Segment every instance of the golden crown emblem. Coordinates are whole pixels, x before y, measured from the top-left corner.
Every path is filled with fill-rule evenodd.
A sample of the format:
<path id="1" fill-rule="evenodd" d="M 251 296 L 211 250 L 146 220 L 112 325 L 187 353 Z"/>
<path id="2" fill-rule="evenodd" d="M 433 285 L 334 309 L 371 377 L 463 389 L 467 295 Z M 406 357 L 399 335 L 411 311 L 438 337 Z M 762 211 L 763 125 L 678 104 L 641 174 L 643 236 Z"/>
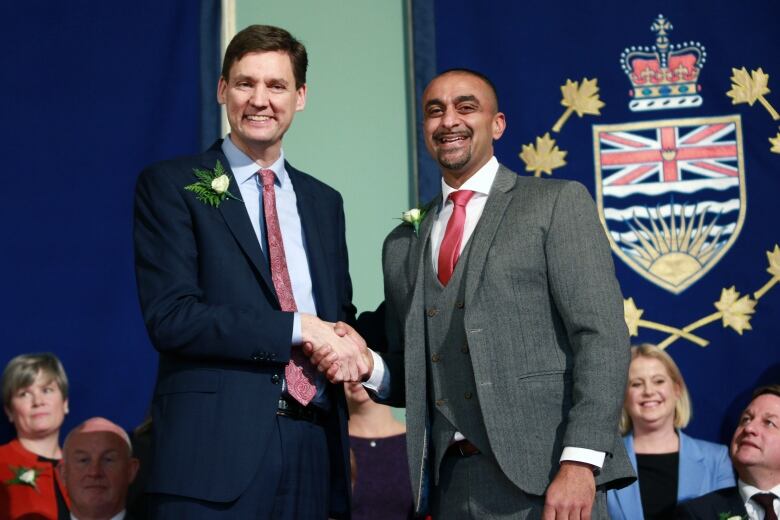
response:
<path id="1" fill-rule="evenodd" d="M 649 47 L 633 46 L 624 50 L 621 56 L 622 68 L 629 78 L 631 85 L 629 109 L 636 112 L 654 110 L 697 107 L 702 104 L 702 98 L 699 94 L 701 88 L 698 82 L 699 75 L 706 59 L 705 47 L 697 42 L 686 42 L 679 44 L 670 44 L 668 33 L 674 28 L 669 20 L 660 13 L 649 29 L 657 34 L 655 45 Z"/>

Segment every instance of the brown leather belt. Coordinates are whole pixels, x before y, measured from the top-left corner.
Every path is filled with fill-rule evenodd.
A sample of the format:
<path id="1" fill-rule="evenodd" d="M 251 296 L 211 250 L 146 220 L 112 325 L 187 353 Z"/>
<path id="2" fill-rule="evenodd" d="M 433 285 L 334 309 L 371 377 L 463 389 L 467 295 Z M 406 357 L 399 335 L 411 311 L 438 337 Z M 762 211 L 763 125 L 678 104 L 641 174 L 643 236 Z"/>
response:
<path id="1" fill-rule="evenodd" d="M 465 439 L 459 441 L 453 442 L 448 448 L 446 453 L 452 455 L 463 457 L 469 457 L 476 454 L 480 454 L 480 450 L 474 445 L 467 440 Z"/>
<path id="2" fill-rule="evenodd" d="M 277 410 L 277 415 L 288 417 L 295 419 L 307 421 L 321 426 L 324 424 L 325 412 L 313 406 L 309 406 L 305 407 L 292 399 L 287 399 L 280 397 Z"/>

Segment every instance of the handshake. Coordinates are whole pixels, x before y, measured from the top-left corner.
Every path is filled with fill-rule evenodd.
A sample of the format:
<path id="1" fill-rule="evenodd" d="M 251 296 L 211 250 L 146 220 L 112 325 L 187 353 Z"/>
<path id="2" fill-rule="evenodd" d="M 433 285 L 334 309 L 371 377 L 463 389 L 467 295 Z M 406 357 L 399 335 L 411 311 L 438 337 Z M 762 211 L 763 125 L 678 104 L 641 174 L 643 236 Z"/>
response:
<path id="1" fill-rule="evenodd" d="M 364 339 L 350 326 L 342 322 L 329 323 L 309 314 L 301 314 L 301 330 L 303 339 L 302 350 L 316 368 L 326 376 L 331 383 L 354 382 L 361 382 L 369 377 L 373 369 L 373 357 Z"/>

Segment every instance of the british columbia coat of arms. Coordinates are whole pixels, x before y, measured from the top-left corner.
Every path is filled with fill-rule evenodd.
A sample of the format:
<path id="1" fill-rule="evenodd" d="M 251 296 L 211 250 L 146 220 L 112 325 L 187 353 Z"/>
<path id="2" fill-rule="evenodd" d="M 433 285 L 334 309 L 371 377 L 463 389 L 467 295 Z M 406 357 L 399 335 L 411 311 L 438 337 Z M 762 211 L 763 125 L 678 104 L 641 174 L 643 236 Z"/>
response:
<path id="1" fill-rule="evenodd" d="M 741 122 L 740 115 L 657 120 L 593 126 L 596 198 L 599 212 L 613 250 L 618 257 L 636 272 L 654 284 L 677 295 L 700 279 L 724 256 L 737 239 L 745 219 L 746 195 Z M 625 50 L 621 57 L 623 68 L 631 83 L 629 109 L 638 112 L 696 107 L 703 103 L 698 79 L 706 58 L 705 47 L 698 42 L 670 43 L 668 35 L 672 25 L 660 15 L 651 27 L 658 34 L 653 47 L 634 47 Z"/>

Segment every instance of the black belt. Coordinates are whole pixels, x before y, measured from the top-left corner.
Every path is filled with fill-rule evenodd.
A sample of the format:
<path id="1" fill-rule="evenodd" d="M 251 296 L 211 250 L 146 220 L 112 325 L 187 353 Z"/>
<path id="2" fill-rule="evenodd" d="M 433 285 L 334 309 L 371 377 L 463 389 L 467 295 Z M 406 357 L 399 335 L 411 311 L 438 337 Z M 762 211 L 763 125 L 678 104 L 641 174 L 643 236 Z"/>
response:
<path id="1" fill-rule="evenodd" d="M 480 450 L 474 445 L 467 440 L 464 439 L 459 441 L 453 442 L 447 449 L 446 453 L 452 455 L 463 457 L 469 457 L 476 454 L 480 454 Z"/>
<path id="2" fill-rule="evenodd" d="M 324 425 L 325 412 L 313 406 L 304 406 L 292 399 L 287 399 L 281 396 L 278 402 L 277 415 L 288 417 L 295 419 L 308 421 L 321 426 Z"/>

